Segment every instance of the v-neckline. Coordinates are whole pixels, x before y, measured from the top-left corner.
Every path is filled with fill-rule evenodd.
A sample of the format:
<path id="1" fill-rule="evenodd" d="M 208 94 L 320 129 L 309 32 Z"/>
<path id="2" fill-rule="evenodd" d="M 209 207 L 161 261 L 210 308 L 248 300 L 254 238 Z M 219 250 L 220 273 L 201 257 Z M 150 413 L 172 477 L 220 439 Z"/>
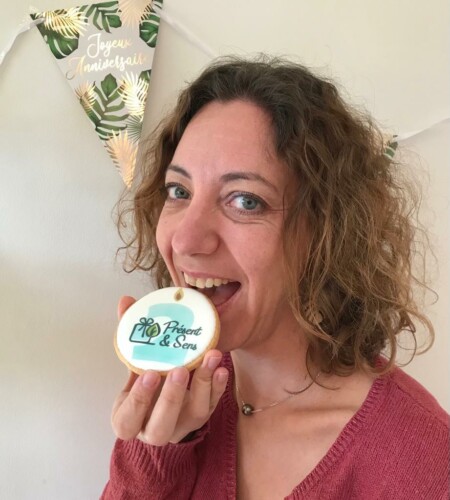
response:
<path id="1" fill-rule="evenodd" d="M 299 495 L 303 495 L 313 488 L 316 483 L 323 478 L 333 466 L 351 446 L 355 437 L 367 422 L 370 416 L 376 414 L 377 407 L 381 404 L 386 382 L 386 376 L 379 376 L 373 382 L 365 399 L 360 407 L 346 424 L 327 452 L 311 471 L 291 492 L 284 500 L 290 500 Z M 224 395 L 224 407 L 228 410 L 225 416 L 226 422 L 227 447 L 226 460 L 227 465 L 226 480 L 226 488 L 228 500 L 236 500 L 237 496 L 237 426 L 239 411 L 238 405 L 233 396 L 234 378 L 234 371 L 231 356 L 227 357 L 224 364 L 230 371 L 230 375 L 227 389 Z"/>

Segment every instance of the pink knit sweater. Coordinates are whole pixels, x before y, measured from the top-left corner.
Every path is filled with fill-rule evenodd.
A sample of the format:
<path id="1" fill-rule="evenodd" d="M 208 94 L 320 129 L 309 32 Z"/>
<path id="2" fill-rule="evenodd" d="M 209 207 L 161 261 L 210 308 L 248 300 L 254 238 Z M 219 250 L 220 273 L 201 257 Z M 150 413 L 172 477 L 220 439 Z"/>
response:
<path id="1" fill-rule="evenodd" d="M 350 420 L 328 452 L 312 471 L 290 494 L 286 499 L 333 500 L 411 500 L 415 499 L 442 500 L 449 498 L 449 423 L 447 414 L 421 385 L 398 368 L 390 374 L 377 379 L 360 409 Z M 236 500 L 236 430 L 238 410 L 232 394 L 232 376 L 230 382 L 219 404 L 207 425 L 192 442 L 155 447 L 145 444 L 138 440 L 125 441 L 117 440 L 111 460 L 110 479 L 102 495 L 102 500 L 217 500 Z M 226 356 L 224 363 L 232 372 L 231 358 Z"/>

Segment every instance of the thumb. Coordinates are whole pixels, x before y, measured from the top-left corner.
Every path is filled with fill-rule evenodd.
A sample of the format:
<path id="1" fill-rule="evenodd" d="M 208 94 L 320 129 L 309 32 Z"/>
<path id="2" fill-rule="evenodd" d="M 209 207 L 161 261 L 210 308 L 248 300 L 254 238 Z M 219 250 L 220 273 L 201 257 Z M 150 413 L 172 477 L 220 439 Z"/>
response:
<path id="1" fill-rule="evenodd" d="M 125 312 L 130 306 L 136 302 L 136 301 L 137 300 L 132 297 L 128 296 L 122 296 L 119 300 L 117 311 L 119 321 L 120 320 Z"/>

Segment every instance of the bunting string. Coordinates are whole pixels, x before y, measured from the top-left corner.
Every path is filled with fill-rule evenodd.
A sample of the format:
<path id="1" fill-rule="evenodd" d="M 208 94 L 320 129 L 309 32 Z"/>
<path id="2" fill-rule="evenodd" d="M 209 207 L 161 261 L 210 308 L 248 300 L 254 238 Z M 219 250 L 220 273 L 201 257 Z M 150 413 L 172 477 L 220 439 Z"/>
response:
<path id="1" fill-rule="evenodd" d="M 6 45 L 4 49 L 0 54 L 0 65 L 2 64 L 7 54 L 11 49 L 15 42 L 15 41 L 19 35 L 29 30 L 33 27 L 43 22 L 43 19 L 30 20 L 29 15 L 17 28 Z"/>
<path id="2" fill-rule="evenodd" d="M 154 8 L 162 20 L 164 21 L 189 42 L 196 47 L 201 51 L 207 55 L 213 58 L 217 57 L 219 53 L 217 53 L 205 43 L 184 26 L 178 22 L 174 19 L 162 9 L 155 6 Z"/>

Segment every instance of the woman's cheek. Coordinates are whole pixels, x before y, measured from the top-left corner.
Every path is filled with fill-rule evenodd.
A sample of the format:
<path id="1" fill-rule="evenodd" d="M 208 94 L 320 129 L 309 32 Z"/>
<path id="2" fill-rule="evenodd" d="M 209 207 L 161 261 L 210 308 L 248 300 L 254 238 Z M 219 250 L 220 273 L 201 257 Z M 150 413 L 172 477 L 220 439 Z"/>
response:
<path id="1" fill-rule="evenodd" d="M 163 258 L 165 258 L 167 251 L 167 247 L 169 239 L 167 232 L 168 232 L 168 228 L 163 214 L 161 214 L 156 230 L 156 241 L 159 252 L 162 254 Z"/>

